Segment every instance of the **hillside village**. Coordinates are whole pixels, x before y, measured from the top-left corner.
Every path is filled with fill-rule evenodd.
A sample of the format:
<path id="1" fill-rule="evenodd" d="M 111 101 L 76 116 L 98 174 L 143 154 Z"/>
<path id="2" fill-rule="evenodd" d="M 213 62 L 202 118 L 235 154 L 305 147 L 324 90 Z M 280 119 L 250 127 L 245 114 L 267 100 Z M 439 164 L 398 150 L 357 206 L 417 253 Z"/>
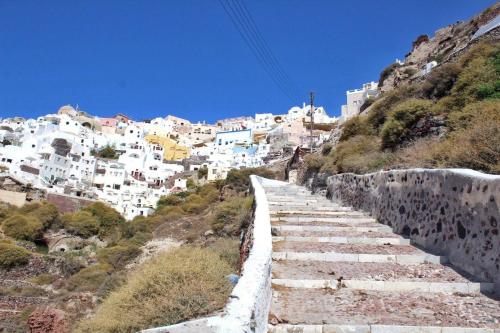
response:
<path id="1" fill-rule="evenodd" d="M 288 153 L 298 146 L 307 148 L 310 143 L 309 124 L 309 106 L 293 107 L 285 114 L 257 114 L 253 117 L 243 117 L 219 120 L 216 124 L 195 123 L 174 116 L 160 117 L 145 121 L 135 121 L 122 114 L 109 118 L 93 116 L 67 105 L 62 107 L 54 114 L 50 114 L 33 119 L 11 118 L 0 120 L 0 165 L 3 169 L 3 174 L 22 184 L 51 193 L 89 199 L 96 199 L 107 203 L 130 220 L 137 216 L 149 216 L 161 196 L 185 190 L 189 176 L 205 170 L 205 181 L 225 179 L 228 171 L 232 169 L 258 167 Z M 334 117 L 329 117 L 321 106 L 314 110 L 314 124 L 331 128 L 338 120 Z M 314 144 L 319 144 L 327 139 L 330 131 L 314 128 Z"/>
<path id="2" fill-rule="evenodd" d="M 403 60 L 390 60 L 378 78 L 366 78 L 366 83 L 345 91 L 345 104 L 338 107 L 339 117 L 331 116 L 324 107 L 304 104 L 286 110 L 218 120 L 214 123 L 196 122 L 170 115 L 138 121 L 120 113 L 107 118 L 68 104 L 35 119 L 0 118 L 0 332 L 60 333 L 133 332 L 151 328 L 151 332 L 324 332 L 329 331 L 396 332 L 496 332 L 500 327 L 498 295 L 500 258 L 499 252 L 500 126 L 500 3 L 467 20 L 437 30 L 434 36 L 417 35 Z"/>

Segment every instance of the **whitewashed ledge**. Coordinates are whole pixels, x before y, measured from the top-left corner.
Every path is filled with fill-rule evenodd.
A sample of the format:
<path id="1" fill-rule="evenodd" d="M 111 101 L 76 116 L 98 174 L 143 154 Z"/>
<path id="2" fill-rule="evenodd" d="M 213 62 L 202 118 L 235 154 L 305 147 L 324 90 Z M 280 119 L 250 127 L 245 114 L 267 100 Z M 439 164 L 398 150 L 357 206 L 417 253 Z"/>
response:
<path id="1" fill-rule="evenodd" d="M 243 266 L 242 273 L 238 282 L 231 294 L 229 301 L 221 315 L 194 320 L 174 325 L 143 330 L 142 333 L 190 333 L 194 332 L 205 333 L 263 333 L 268 331 L 268 316 L 272 295 L 271 284 L 272 240 L 269 207 L 263 186 L 281 186 L 287 183 L 251 175 L 251 185 L 255 200 L 255 209 L 253 233 L 253 244 L 248 257 Z"/>

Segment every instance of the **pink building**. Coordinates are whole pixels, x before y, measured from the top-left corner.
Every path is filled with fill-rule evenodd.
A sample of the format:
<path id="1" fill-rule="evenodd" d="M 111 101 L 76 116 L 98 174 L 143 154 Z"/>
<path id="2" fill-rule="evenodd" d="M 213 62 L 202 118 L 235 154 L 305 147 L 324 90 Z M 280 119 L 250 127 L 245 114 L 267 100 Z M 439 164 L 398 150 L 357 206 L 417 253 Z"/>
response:
<path id="1" fill-rule="evenodd" d="M 283 137 L 288 141 L 293 143 L 297 145 L 301 145 L 301 137 L 307 134 L 307 128 L 304 126 L 302 118 L 298 118 L 286 123 L 282 123 L 283 129 Z"/>
<path id="2" fill-rule="evenodd" d="M 101 130 L 103 133 L 112 134 L 116 133 L 116 128 L 118 121 L 117 119 L 113 118 L 99 118 L 99 123 L 101 126 Z"/>

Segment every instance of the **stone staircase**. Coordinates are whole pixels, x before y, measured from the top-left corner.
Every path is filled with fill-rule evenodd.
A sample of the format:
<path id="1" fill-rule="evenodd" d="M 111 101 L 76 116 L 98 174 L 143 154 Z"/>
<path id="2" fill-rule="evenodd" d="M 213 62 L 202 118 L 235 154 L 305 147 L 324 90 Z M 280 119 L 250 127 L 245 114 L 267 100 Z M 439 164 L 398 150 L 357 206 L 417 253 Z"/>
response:
<path id="1" fill-rule="evenodd" d="M 446 265 L 446 258 L 428 253 L 411 245 L 409 240 L 393 233 L 390 227 L 380 224 L 368 215 L 334 203 L 321 196 L 311 194 L 305 188 L 294 185 L 265 187 L 270 211 L 273 237 L 272 300 L 269 318 L 269 333 L 323 333 L 346 332 L 358 333 L 405 332 L 454 333 L 477 332 L 500 333 L 500 302 L 494 299 L 494 284 L 472 279 Z"/>

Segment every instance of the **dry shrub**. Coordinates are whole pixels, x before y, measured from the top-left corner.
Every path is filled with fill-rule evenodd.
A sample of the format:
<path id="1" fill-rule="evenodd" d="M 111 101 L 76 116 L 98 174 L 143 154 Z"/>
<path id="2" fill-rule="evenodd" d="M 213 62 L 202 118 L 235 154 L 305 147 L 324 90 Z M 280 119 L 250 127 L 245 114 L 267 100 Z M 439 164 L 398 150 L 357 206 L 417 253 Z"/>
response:
<path id="1" fill-rule="evenodd" d="M 122 242 L 114 246 L 103 248 L 98 251 L 97 256 L 100 262 L 109 264 L 115 269 L 120 269 L 124 267 L 128 262 L 138 256 L 141 252 L 140 248 L 136 245 L 125 242 Z"/>
<path id="2" fill-rule="evenodd" d="M 219 238 L 212 243 L 207 247 L 219 255 L 221 259 L 228 263 L 232 268 L 235 273 L 238 269 L 239 258 L 240 256 L 239 247 L 240 243 L 239 240 L 227 238 Z"/>
<path id="3" fill-rule="evenodd" d="M 344 141 L 348 139 L 357 135 L 369 135 L 373 134 L 373 130 L 372 126 L 368 122 L 366 116 L 355 116 L 346 121 L 342 129 L 342 134 L 339 141 Z"/>
<path id="4" fill-rule="evenodd" d="M 320 171 L 320 170 L 327 160 L 327 157 L 317 154 L 309 154 L 305 156 L 304 157 L 304 162 L 308 171 L 314 173 Z"/>
<path id="5" fill-rule="evenodd" d="M 213 230 L 220 234 L 231 235 L 237 235 L 241 230 L 247 226 L 251 218 L 252 210 L 253 196 L 245 197 L 234 196 L 229 198 L 214 208 L 214 215 L 211 224 Z"/>
<path id="6" fill-rule="evenodd" d="M 111 273 L 113 269 L 110 265 L 106 264 L 96 264 L 83 269 L 69 278 L 66 284 L 66 288 L 71 291 L 89 291 L 93 292 L 97 291 L 106 279 Z"/>
<path id="7" fill-rule="evenodd" d="M 146 328 L 173 324 L 189 319 L 209 314 L 222 308 L 225 304 L 231 290 L 231 286 L 226 277 L 231 271 L 230 266 L 215 253 L 209 250 L 190 247 L 184 247 L 173 251 L 161 254 L 145 264 L 137 271 L 131 274 L 126 284 L 110 294 L 91 319 L 83 320 L 78 326 L 75 332 L 99 332 L 104 333 L 127 332 L 134 332 Z"/>
<path id="8" fill-rule="evenodd" d="M 4 234 L 15 239 L 33 241 L 37 240 L 41 238 L 43 233 L 43 224 L 39 220 L 34 217 L 29 215 L 24 215 L 16 214 L 4 220 L 2 227 Z"/>
<path id="9" fill-rule="evenodd" d="M 337 168 L 338 172 L 345 172 L 364 173 L 377 170 L 383 167 L 387 163 L 391 156 L 391 154 L 380 151 L 380 139 L 375 136 L 356 136 L 348 140 L 339 144 L 336 150 L 332 153 L 332 157 Z"/>
<path id="10" fill-rule="evenodd" d="M 441 143 L 440 139 L 433 137 L 435 138 L 424 138 L 417 140 L 409 145 L 400 149 L 394 154 L 395 158 L 392 163 L 392 167 L 403 168 L 413 168 L 415 167 L 430 168 L 438 166 L 438 161 L 435 159 L 438 158 L 441 151 L 440 147 Z"/>
<path id="11" fill-rule="evenodd" d="M 92 213 L 87 211 L 79 211 L 79 212 L 63 214 L 62 218 L 62 222 L 66 230 L 70 233 L 86 238 L 93 236 L 98 234 L 99 230 L 99 223 Z"/>
<path id="12" fill-rule="evenodd" d="M 447 166 L 469 168 L 491 173 L 500 173 L 500 110 L 497 106 L 497 111 L 494 113 L 480 113 L 472 118 L 469 125 L 465 128 L 455 131 L 450 134 L 450 138 L 443 143 L 441 151 Z"/>
<path id="13" fill-rule="evenodd" d="M 27 264 L 31 255 L 29 251 L 23 248 L 7 242 L 0 242 L 0 268 L 11 268 L 13 267 Z"/>

